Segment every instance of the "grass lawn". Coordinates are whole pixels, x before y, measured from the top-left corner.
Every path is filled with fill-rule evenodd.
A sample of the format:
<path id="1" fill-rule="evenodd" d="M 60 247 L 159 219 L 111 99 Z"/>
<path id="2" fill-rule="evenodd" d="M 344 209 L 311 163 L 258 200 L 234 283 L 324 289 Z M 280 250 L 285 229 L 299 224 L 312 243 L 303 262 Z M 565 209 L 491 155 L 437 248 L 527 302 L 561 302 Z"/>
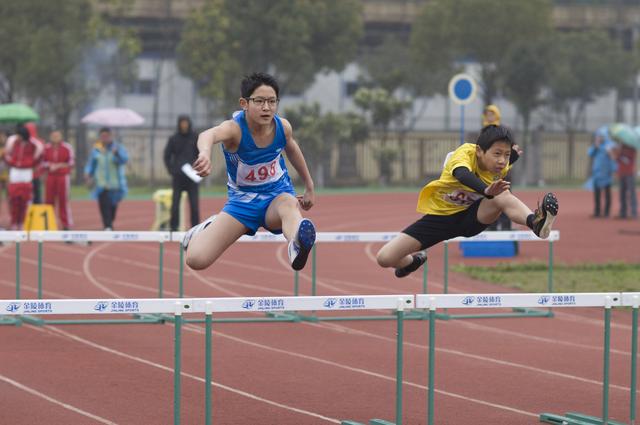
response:
<path id="1" fill-rule="evenodd" d="M 553 271 L 554 292 L 614 292 L 625 291 L 629 292 L 640 291 L 640 264 L 614 263 L 607 263 L 603 264 L 587 264 L 571 265 L 555 264 Z M 520 289 L 524 292 L 542 292 L 546 291 L 548 275 L 548 267 L 546 263 L 533 262 L 526 264 L 501 264 L 492 267 L 456 265 L 451 268 L 455 272 L 462 273 L 479 280 L 496 283 L 507 287 Z"/>

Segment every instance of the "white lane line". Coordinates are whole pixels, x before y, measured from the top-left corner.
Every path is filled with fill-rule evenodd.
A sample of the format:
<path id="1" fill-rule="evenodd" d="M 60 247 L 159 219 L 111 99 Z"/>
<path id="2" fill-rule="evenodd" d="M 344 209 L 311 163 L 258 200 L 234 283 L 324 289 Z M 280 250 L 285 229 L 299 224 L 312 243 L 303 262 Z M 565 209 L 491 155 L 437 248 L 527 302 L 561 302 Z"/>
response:
<path id="1" fill-rule="evenodd" d="M 65 266 L 59 266 L 54 264 L 43 262 L 43 269 L 48 269 L 66 273 L 75 276 L 82 276 L 82 273 L 76 270 L 72 270 Z M 37 266 L 38 261 L 28 258 L 23 254 L 21 257 L 21 264 L 27 264 Z M 9 258 L 15 261 L 15 255 L 0 254 L 0 257 L 5 258 Z"/>
<path id="2" fill-rule="evenodd" d="M 60 293 L 43 289 L 42 291 L 43 295 L 48 295 L 57 298 L 62 298 L 67 299 L 72 297 Z M 20 284 L 21 291 L 30 292 L 37 294 L 37 288 L 23 283 Z M 8 287 L 15 288 L 15 281 L 9 281 L 4 279 L 0 279 L 0 285 Z"/>
<path id="3" fill-rule="evenodd" d="M 49 396 L 43 393 L 0 374 L 0 380 L 32 395 L 43 399 L 73 412 L 94 420 L 99 423 L 113 425 L 117 423 L 102 417 L 98 416 Z"/>
<path id="4" fill-rule="evenodd" d="M 496 364 L 502 366 L 507 366 L 545 375 L 596 385 L 602 387 L 602 381 L 594 380 L 573 375 L 535 367 L 519 363 L 496 359 L 452 349 L 440 348 L 436 347 L 436 351 L 463 357 L 470 359 Z M 316 324 L 316 326 L 323 326 L 329 328 L 334 328 L 345 333 L 350 333 L 365 336 L 382 340 L 395 344 L 397 340 L 368 332 L 347 327 L 333 323 L 324 322 L 321 324 Z M 426 351 L 429 347 L 422 345 L 409 342 L 405 342 L 404 345 Z M 620 390 L 626 392 L 630 392 L 629 388 L 620 385 L 610 384 L 610 388 Z"/>
<path id="5" fill-rule="evenodd" d="M 534 367 L 519 363 L 511 362 L 504 360 L 499 360 L 456 350 L 441 348 L 435 348 L 440 352 L 461 356 L 470 359 L 498 364 L 502 366 L 508 366 L 521 369 L 556 377 L 568 379 L 601 386 L 603 382 L 599 381 L 554 371 Z M 344 326 L 331 323 L 322 323 L 327 328 L 341 329 L 345 331 L 353 332 L 373 338 L 380 339 L 391 342 L 395 342 L 395 340 L 375 334 L 363 331 L 358 331 Z M 232 296 L 241 296 L 218 285 L 211 284 L 216 288 Z M 611 388 L 629 392 L 629 389 L 616 384 L 610 384 Z M 407 346 L 425 350 L 427 347 L 412 343 L 405 343 Z M 85 273 L 93 281 L 98 282 L 91 274 L 88 268 Z M 122 296 L 110 290 L 108 291 L 118 299 Z M 197 277 L 199 277 L 197 273 L 191 272 Z"/>
<path id="6" fill-rule="evenodd" d="M 455 324 L 459 326 L 481 330 L 487 332 L 525 339 L 552 345 L 563 345 L 565 346 L 602 352 L 603 347 L 571 342 L 560 339 L 555 339 L 542 337 L 499 328 L 491 327 L 468 321 L 456 321 Z M 630 357 L 631 353 L 627 351 L 611 348 L 610 353 Z M 640 352 L 637 357 L 640 358 Z"/>
<path id="7" fill-rule="evenodd" d="M 121 296 L 106 286 L 100 283 L 93 275 L 90 270 L 90 265 L 93 258 L 96 255 L 102 250 L 109 246 L 109 244 L 105 244 L 91 249 L 85 257 L 83 261 L 83 272 L 85 276 L 89 279 L 92 284 L 105 292 L 115 298 L 121 298 Z"/>
<path id="8" fill-rule="evenodd" d="M 54 326 L 44 329 L 44 331 L 53 335 L 65 337 L 74 341 L 84 344 L 101 351 L 121 357 L 159 369 L 168 372 L 173 373 L 173 368 L 136 356 L 122 352 L 88 340 L 71 333 L 65 331 Z M 212 382 L 212 386 L 228 391 L 232 393 L 258 401 L 293 412 L 323 420 L 327 422 L 341 424 L 340 420 L 305 410 L 264 398 L 248 392 L 222 384 L 216 382 Z M 182 371 L 181 376 L 200 382 L 204 383 L 205 379 L 201 377 Z"/>
<path id="9" fill-rule="evenodd" d="M 216 331 L 216 335 L 244 344 L 285 355 L 289 355 L 295 357 L 311 361 L 365 375 L 389 381 L 395 382 L 395 376 L 390 376 L 364 369 L 353 367 L 321 358 L 281 349 L 249 341 Z M 439 389 L 433 390 L 439 394 L 490 407 L 532 417 L 538 417 L 537 413 L 527 411 L 500 404 L 490 402 Z M 428 386 L 409 381 L 403 379 L 403 384 L 412 387 L 427 391 Z M 197 328 L 197 330 L 193 329 L 196 333 L 205 333 L 201 328 L 190 325 L 190 327 Z"/>

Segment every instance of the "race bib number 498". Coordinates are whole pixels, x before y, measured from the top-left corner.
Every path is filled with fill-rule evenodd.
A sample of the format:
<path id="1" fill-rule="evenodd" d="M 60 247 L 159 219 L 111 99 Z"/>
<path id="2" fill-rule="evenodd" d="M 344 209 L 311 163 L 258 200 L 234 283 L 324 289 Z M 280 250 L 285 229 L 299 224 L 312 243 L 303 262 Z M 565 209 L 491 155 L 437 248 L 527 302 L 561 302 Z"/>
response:
<path id="1" fill-rule="evenodd" d="M 284 172 L 280 164 L 280 154 L 275 159 L 270 162 L 251 165 L 241 162 L 238 165 L 236 180 L 237 185 L 242 186 L 256 186 L 261 185 L 279 180 L 283 176 Z"/>
<path id="2" fill-rule="evenodd" d="M 449 202 L 455 205 L 462 206 L 469 206 L 477 200 L 482 198 L 483 196 L 478 193 L 461 190 L 456 190 L 450 193 L 446 193 L 444 196 L 444 199 Z"/>

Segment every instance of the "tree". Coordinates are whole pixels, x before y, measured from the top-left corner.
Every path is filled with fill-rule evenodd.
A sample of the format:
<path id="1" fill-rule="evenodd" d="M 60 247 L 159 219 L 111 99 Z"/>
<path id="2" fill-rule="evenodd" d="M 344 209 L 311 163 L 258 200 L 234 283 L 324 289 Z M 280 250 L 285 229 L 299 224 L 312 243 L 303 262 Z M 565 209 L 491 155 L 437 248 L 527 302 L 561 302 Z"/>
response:
<path id="1" fill-rule="evenodd" d="M 299 92 L 311 84 L 316 73 L 329 70 L 341 70 L 354 56 L 362 30 L 360 2 L 356 0 L 275 0 L 268 2 L 260 0 L 206 0 L 201 9 L 195 11 L 188 19 L 178 49 L 180 70 L 195 81 L 202 95 L 217 102 L 224 114 L 230 112 L 237 103 L 239 82 L 244 75 L 254 71 L 270 72 L 278 78 L 283 93 Z"/>
<path id="2" fill-rule="evenodd" d="M 387 147 L 387 141 L 390 127 L 393 121 L 399 122 L 403 121 L 404 115 L 413 102 L 397 98 L 386 90 L 381 88 L 368 89 L 366 88 L 361 88 L 354 94 L 354 103 L 368 115 L 372 126 L 380 131 L 381 141 L 381 146 L 376 153 L 381 175 L 381 183 L 386 184 L 390 181 L 391 173 L 391 165 L 397 157 L 398 152 L 394 149 Z"/>
<path id="3" fill-rule="evenodd" d="M 554 114 L 554 119 L 563 125 L 568 136 L 569 146 L 567 165 L 567 172 L 570 177 L 573 173 L 572 159 L 575 149 L 574 136 L 584 118 L 586 106 L 597 97 L 629 81 L 638 69 L 637 59 L 614 42 L 603 32 L 577 32 L 575 33 L 559 33 L 554 36 L 550 54 L 553 59 L 549 65 L 548 101 Z"/>
<path id="4" fill-rule="evenodd" d="M 369 127 L 365 119 L 358 114 L 349 111 L 349 113 L 338 115 L 340 124 L 335 139 L 338 145 L 338 160 L 336 177 L 339 182 L 344 185 L 352 185 L 361 183 L 361 179 L 358 175 L 357 170 L 357 161 L 356 146 L 366 141 L 369 135 Z"/>
<path id="5" fill-rule="evenodd" d="M 490 104 L 498 92 L 500 84 L 499 77 L 502 72 L 504 54 L 513 45 L 524 40 L 532 40 L 543 36 L 551 30 L 551 0 L 533 0 L 529 1 L 513 0 L 433 0 L 425 4 L 415 22 L 415 29 L 412 35 L 412 44 L 415 57 L 420 58 L 427 67 L 433 67 L 435 63 L 442 61 L 452 64 L 456 61 L 474 61 L 480 66 L 479 78 L 485 104 Z"/>
<path id="6" fill-rule="evenodd" d="M 543 92 L 548 79 L 547 72 L 550 59 L 549 52 L 550 48 L 548 39 L 538 39 L 529 41 L 521 41 L 512 45 L 505 55 L 502 68 L 503 72 L 504 91 L 505 97 L 513 102 L 522 118 L 523 124 L 523 133 L 518 144 L 527 152 L 528 141 L 532 112 L 544 103 Z M 531 163 L 530 155 L 525 154 L 522 159 L 525 171 Z M 522 176 L 527 176 L 526 171 Z"/>
<path id="7" fill-rule="evenodd" d="M 364 54 L 360 61 L 366 72 L 364 82 L 364 86 L 372 88 L 381 88 L 392 94 L 401 101 L 406 102 L 407 106 L 403 114 L 399 114 L 395 119 L 401 158 L 403 165 L 406 153 L 405 142 L 407 133 L 413 130 L 416 124 L 426 111 L 428 104 L 428 95 L 445 92 L 447 79 L 453 74 L 451 64 L 445 61 L 425 61 L 411 49 L 406 40 L 396 36 L 390 36 L 385 38 L 381 44 L 371 49 Z M 406 168 L 402 167 L 402 178 L 406 180 Z M 389 151 L 388 155 L 395 154 Z"/>
<path id="8" fill-rule="evenodd" d="M 38 0 L 26 0 L 22 1 L 0 1 L 0 16 L 6 17 L 0 28 L 0 103 L 13 102 L 15 97 L 18 81 L 26 64 L 32 59 L 27 54 L 29 47 L 29 35 L 34 28 L 32 19 L 37 12 Z"/>
<path id="9" fill-rule="evenodd" d="M 35 0 L 24 0 L 19 2 L 0 2 L 1 16 L 10 16 L 6 25 L 0 26 L 0 72 L 2 79 L 0 94 L 3 101 L 13 101 L 17 94 L 40 104 L 41 108 L 54 116 L 56 124 L 62 127 L 65 137 L 68 132 L 70 116 L 91 96 L 108 82 L 131 78 L 133 59 L 138 50 L 137 40 L 128 33 L 110 26 L 100 19 L 93 9 L 91 0 L 50 0 L 46 2 Z M 115 47 L 95 67 L 96 72 L 88 72 L 86 57 L 100 40 L 111 40 Z M 114 64 L 113 57 L 120 59 Z"/>
<path id="10" fill-rule="evenodd" d="M 339 150 L 337 176 L 340 183 L 356 183 L 357 177 L 355 172 L 356 168 L 355 146 L 365 140 L 368 135 L 368 127 L 363 118 L 354 113 L 340 114 L 328 113 L 322 114 L 318 103 L 310 105 L 304 104 L 297 108 L 286 109 L 285 114 L 294 129 L 294 137 L 300 145 L 318 187 L 324 187 L 327 183 L 331 183 L 331 155 L 336 146 Z"/>

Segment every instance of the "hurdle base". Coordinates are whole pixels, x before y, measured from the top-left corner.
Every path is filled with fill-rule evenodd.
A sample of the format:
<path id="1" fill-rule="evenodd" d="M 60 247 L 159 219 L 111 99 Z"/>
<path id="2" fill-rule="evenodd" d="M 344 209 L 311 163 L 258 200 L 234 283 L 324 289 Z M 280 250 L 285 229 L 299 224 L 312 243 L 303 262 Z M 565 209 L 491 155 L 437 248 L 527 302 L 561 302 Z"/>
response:
<path id="1" fill-rule="evenodd" d="M 5 316 L 0 316 L 0 326 L 4 325 L 8 325 L 19 326 L 23 323 L 18 319 L 13 317 Z"/>
<path id="2" fill-rule="evenodd" d="M 376 315 L 360 316 L 318 316 L 313 311 L 311 315 L 305 315 L 297 314 L 301 321 L 311 322 L 332 321 L 352 321 L 375 320 L 397 320 L 397 314 L 395 313 L 388 315 L 382 315 L 374 316 Z M 428 313 L 419 310 L 406 311 L 403 320 L 428 320 Z"/>
<path id="3" fill-rule="evenodd" d="M 153 324 L 162 323 L 164 321 L 154 315 L 134 315 L 134 319 L 80 319 L 76 320 L 70 319 L 43 319 L 36 316 L 20 316 L 20 321 L 26 323 L 38 326 L 53 325 L 81 325 L 104 324 Z"/>
<path id="4" fill-rule="evenodd" d="M 605 425 L 601 418 L 573 412 L 567 412 L 564 416 L 546 413 L 540 414 L 540 422 L 559 425 Z M 610 420 L 607 420 L 607 425 L 625 425 L 624 423 Z"/>
<path id="5" fill-rule="evenodd" d="M 300 322 L 301 320 L 296 313 L 288 312 L 281 313 L 266 313 L 266 317 L 239 317 L 220 318 L 212 317 L 212 323 L 260 323 L 283 322 Z M 206 323 L 206 319 L 195 319 L 183 318 L 181 323 L 201 324 Z M 175 321 L 173 315 L 160 315 L 164 321 L 173 323 Z"/>
<path id="6" fill-rule="evenodd" d="M 513 308 L 511 313 L 489 313 L 467 314 L 456 314 L 440 313 L 435 316 L 439 319 L 445 320 L 468 319 L 495 318 L 511 318 L 528 317 L 532 318 L 539 317 L 545 317 L 550 318 L 554 317 L 553 311 L 524 308 Z"/>

